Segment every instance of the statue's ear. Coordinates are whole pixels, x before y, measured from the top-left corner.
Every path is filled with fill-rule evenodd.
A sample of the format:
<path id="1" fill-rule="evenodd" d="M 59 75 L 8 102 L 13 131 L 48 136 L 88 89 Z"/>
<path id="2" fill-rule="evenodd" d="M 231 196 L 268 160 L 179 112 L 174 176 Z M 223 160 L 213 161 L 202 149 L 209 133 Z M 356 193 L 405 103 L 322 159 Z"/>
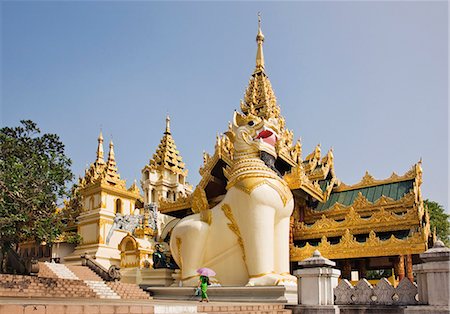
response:
<path id="1" fill-rule="evenodd" d="M 233 120 L 232 127 L 237 128 L 240 126 L 237 124 L 237 117 L 238 113 L 235 111 L 234 110 L 233 116 Z"/>
<path id="2" fill-rule="evenodd" d="M 246 124 L 246 120 L 244 116 L 241 114 L 235 111 L 234 114 L 233 121 L 233 125 L 237 127 L 238 127 L 242 126 Z"/>

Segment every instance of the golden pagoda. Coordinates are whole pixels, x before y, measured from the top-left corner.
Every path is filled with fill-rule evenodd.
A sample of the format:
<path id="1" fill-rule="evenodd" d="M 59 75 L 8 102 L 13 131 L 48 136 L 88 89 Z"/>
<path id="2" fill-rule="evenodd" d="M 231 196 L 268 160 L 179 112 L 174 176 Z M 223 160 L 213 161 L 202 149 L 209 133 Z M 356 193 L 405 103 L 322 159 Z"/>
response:
<path id="1" fill-rule="evenodd" d="M 126 182 L 120 178 L 115 158 L 114 145 L 110 140 L 108 157 L 105 163 L 103 148 L 103 137 L 101 132 L 98 138 L 97 154 L 96 159 L 85 172 L 85 176 L 79 179 L 79 192 L 81 196 L 82 207 L 81 212 L 77 218 L 77 233 L 81 236 L 82 241 L 69 256 L 64 257 L 64 263 L 79 263 L 81 255 L 87 253 L 95 257 L 97 261 L 105 267 L 120 264 L 120 252 L 117 245 L 122 238 L 116 236 L 109 242 L 106 240 L 109 232 L 113 226 L 116 215 L 132 215 L 141 203 L 141 198 L 139 189 L 135 182 L 127 189 Z M 123 237 L 128 234 L 124 230 L 121 235 Z"/>
<path id="2" fill-rule="evenodd" d="M 293 142 L 293 132 L 287 128 L 269 78 L 266 72 L 263 50 L 264 36 L 261 30 L 261 21 L 259 16 L 257 40 L 256 66 L 251 76 L 240 106 L 243 115 L 256 115 L 264 119 L 275 121 L 279 128 L 276 146 L 277 159 L 272 160 L 266 156 L 261 156 L 265 163 L 286 180 L 294 196 L 295 206 L 291 221 L 290 257 L 292 269 L 296 268 L 297 262 L 311 256 L 314 250 L 318 249 L 323 256 L 337 262 L 337 267 L 341 269 L 343 278 L 351 279 L 352 271 L 358 271 L 360 278 L 365 277 L 368 270 L 394 269 L 396 279 L 401 279 L 406 275 L 412 280 L 412 265 L 431 243 L 431 238 L 428 213 L 424 207 L 421 194 L 422 174 L 421 161 L 414 165 L 408 172 L 401 176 L 394 173 L 387 179 L 377 181 L 367 172 L 359 183 L 352 185 L 343 184 L 335 175 L 333 150 L 327 151 L 323 157 L 320 145 L 303 159 L 301 141 Z M 161 203 L 161 210 L 188 214 L 192 212 L 207 215 L 209 209 L 221 201 L 226 193 L 228 181 L 228 170 L 233 166 L 234 154 L 233 144 L 225 134 L 216 137 L 214 154 L 203 153 L 203 164 L 200 169 L 201 180 L 192 194 L 185 198 L 168 203 Z M 164 159 L 158 155 L 158 162 L 154 167 L 161 166 Z M 208 221 L 208 217 L 202 217 L 203 221 Z"/>
<path id="3" fill-rule="evenodd" d="M 170 129 L 170 117 L 167 115 L 166 120 L 165 131 L 155 152 L 147 165 L 143 167 L 142 172 L 141 185 L 144 192 L 144 206 L 152 203 L 161 207 L 160 211 L 165 214 L 170 213 L 175 216 L 184 216 L 186 212 L 177 213 L 177 208 L 181 205 L 186 206 L 189 196 L 192 192 L 192 186 L 186 180 L 188 172 L 183 161 L 180 153 L 177 148 Z"/>

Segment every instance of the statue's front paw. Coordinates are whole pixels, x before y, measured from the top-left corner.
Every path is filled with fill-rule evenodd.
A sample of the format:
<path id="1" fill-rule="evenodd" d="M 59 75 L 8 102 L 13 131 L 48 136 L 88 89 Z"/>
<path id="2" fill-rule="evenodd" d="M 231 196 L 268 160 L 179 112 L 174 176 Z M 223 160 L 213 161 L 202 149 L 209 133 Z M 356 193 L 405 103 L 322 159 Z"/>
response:
<path id="1" fill-rule="evenodd" d="M 280 274 L 281 278 L 282 277 L 278 283 L 277 284 L 277 285 L 292 286 L 297 286 L 297 277 L 294 276 L 288 273 L 283 273 L 285 274 Z"/>
<path id="2" fill-rule="evenodd" d="M 271 286 L 278 285 L 279 283 L 283 278 L 282 276 L 274 273 L 271 273 L 260 276 L 251 277 L 249 281 L 246 285 L 247 286 Z"/>

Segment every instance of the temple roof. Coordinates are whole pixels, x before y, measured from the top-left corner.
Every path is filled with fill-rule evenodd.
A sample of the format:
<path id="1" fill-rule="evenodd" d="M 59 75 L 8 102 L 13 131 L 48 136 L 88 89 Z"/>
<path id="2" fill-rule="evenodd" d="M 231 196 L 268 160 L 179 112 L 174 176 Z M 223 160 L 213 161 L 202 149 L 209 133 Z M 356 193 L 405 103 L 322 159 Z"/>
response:
<path id="1" fill-rule="evenodd" d="M 364 197 L 371 203 L 375 203 L 380 197 L 385 196 L 397 201 L 410 192 L 413 187 L 414 180 L 407 180 L 407 181 L 391 183 L 368 187 L 345 191 L 339 192 L 332 192 L 328 200 L 324 203 L 319 203 L 315 210 L 318 211 L 326 210 L 333 206 L 336 203 L 347 206 L 353 204 L 353 203 L 360 193 Z"/>
<path id="2" fill-rule="evenodd" d="M 407 172 L 402 176 L 400 176 L 394 173 L 388 178 L 383 180 L 377 180 L 372 176 L 367 171 L 359 183 L 352 185 L 348 185 L 341 183 L 336 187 L 333 188 L 326 202 L 320 203 L 314 208 L 314 211 L 323 211 L 331 209 L 337 204 L 345 206 L 355 205 L 358 200 L 363 200 L 363 204 L 368 202 L 374 204 L 378 202 L 380 198 L 387 198 L 393 201 L 398 201 L 410 193 L 416 194 L 415 190 L 415 186 L 420 186 L 421 182 L 421 161 L 412 167 L 412 169 Z M 321 188 L 323 186 L 325 181 L 320 181 Z"/>
<path id="3" fill-rule="evenodd" d="M 120 175 L 118 171 L 115 159 L 114 146 L 113 142 L 110 140 L 108 158 L 106 162 L 104 161 L 103 138 L 101 131 L 98 138 L 97 154 L 96 159 L 85 172 L 85 176 L 82 178 L 80 178 L 80 187 L 83 188 L 95 183 L 106 183 L 112 186 L 123 188 L 126 189 L 125 180 L 120 179 Z"/>
<path id="4" fill-rule="evenodd" d="M 155 153 L 150 161 L 150 167 L 154 169 L 166 169 L 180 174 L 187 175 L 187 170 L 185 169 L 185 165 L 182 160 L 182 158 L 176 146 L 170 130 L 170 118 L 168 115 L 166 118 L 166 128 L 163 136 L 161 140 Z"/>

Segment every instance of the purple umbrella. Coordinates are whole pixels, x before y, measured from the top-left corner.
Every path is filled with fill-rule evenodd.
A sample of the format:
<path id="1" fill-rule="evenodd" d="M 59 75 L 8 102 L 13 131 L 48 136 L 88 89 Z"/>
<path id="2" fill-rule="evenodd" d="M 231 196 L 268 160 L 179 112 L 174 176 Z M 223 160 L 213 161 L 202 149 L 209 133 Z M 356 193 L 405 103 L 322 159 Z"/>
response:
<path id="1" fill-rule="evenodd" d="M 209 277 L 214 276 L 216 275 L 215 271 L 214 271 L 211 269 L 205 267 L 203 268 L 199 268 L 197 271 L 197 273 L 203 276 L 205 276 Z"/>

